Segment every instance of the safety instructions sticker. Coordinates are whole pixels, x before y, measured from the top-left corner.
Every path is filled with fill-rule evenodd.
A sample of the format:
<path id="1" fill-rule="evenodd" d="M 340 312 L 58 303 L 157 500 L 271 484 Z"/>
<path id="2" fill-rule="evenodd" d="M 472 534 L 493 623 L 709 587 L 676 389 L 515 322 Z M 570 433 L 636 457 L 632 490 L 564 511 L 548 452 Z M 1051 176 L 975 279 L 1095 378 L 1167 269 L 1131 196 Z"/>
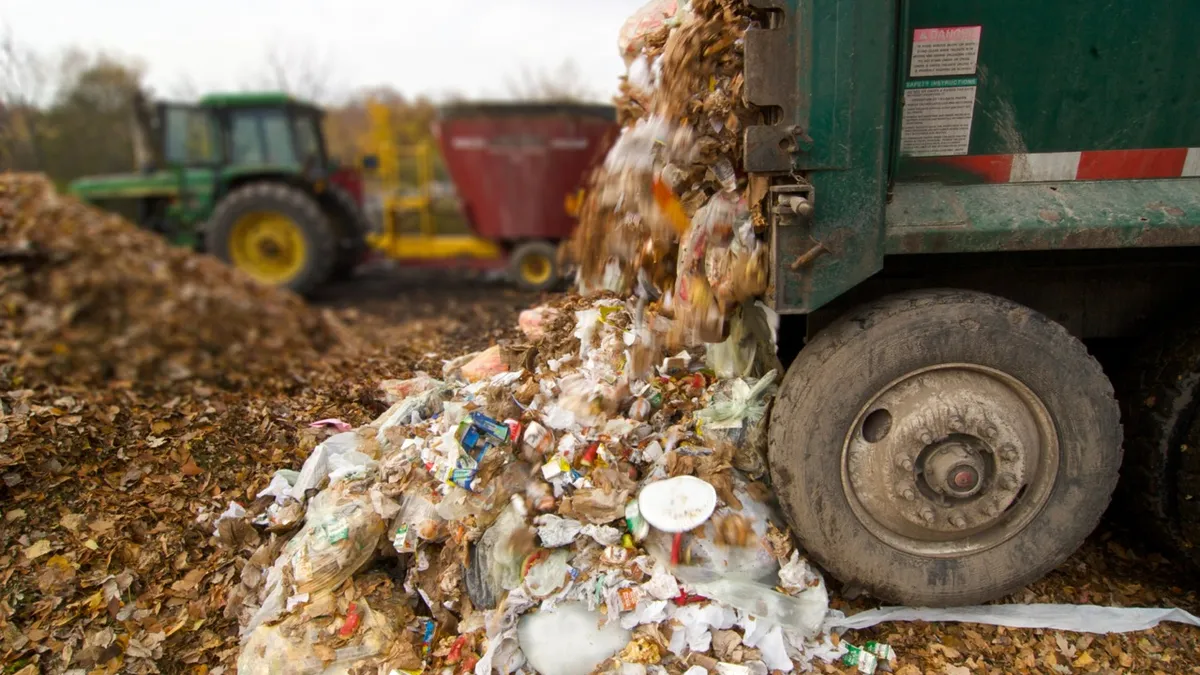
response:
<path id="1" fill-rule="evenodd" d="M 976 73 L 980 41 L 982 30 L 981 26 L 963 26 L 965 27 L 923 28 L 914 30 L 910 70 L 910 78 L 958 75 L 972 75 Z"/>
<path id="2" fill-rule="evenodd" d="M 917 157 L 965 155 L 968 151 L 978 80 L 974 77 L 906 82 L 904 97 L 901 130 L 901 155 Z"/>

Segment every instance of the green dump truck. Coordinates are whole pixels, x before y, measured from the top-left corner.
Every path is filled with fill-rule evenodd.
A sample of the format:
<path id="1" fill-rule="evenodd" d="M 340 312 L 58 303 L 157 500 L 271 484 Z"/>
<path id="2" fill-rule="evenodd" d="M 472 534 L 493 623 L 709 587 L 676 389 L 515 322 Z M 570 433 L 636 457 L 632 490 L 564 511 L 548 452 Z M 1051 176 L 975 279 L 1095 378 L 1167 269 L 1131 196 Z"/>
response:
<path id="1" fill-rule="evenodd" d="M 745 98 L 768 111 L 769 123 L 745 129 L 744 165 L 751 174 L 770 175 L 769 211 L 774 260 L 769 302 L 782 314 L 781 345 L 803 338 L 771 411 L 769 449 L 773 479 L 791 525 L 810 554 L 835 576 L 891 601 L 928 606 L 985 602 L 1020 588 L 1065 561 L 1097 525 L 1122 474 L 1141 525 L 1195 560 L 1200 529 L 1200 327 L 1195 323 L 1200 235 L 1200 67 L 1200 3 L 1171 0 L 1150 4 L 1133 0 L 749 0 L 768 17 L 745 36 Z M 1105 371 L 1093 356 L 1110 347 L 1135 358 L 1105 360 Z"/>

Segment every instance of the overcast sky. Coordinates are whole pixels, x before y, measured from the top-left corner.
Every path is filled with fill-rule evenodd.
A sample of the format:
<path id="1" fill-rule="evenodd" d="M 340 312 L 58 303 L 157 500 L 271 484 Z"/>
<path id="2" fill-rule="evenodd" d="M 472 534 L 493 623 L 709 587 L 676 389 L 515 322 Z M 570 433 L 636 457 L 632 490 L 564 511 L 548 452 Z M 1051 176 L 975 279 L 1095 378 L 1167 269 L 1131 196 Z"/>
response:
<path id="1" fill-rule="evenodd" d="M 43 54 L 53 54 L 71 46 L 104 50 L 141 59 L 147 67 L 148 83 L 158 92 L 170 94 L 191 88 L 201 91 L 245 87 L 262 78 L 266 53 L 273 51 L 292 60 L 305 59 L 327 71 L 337 92 L 386 83 L 408 95 L 461 93 L 471 98 L 505 96 L 524 70 L 554 69 L 571 59 L 588 88 L 607 100 L 624 68 L 615 46 L 620 26 L 646 0 L 201 0 L 0 0 L 0 31 L 7 29 L 18 42 Z"/>

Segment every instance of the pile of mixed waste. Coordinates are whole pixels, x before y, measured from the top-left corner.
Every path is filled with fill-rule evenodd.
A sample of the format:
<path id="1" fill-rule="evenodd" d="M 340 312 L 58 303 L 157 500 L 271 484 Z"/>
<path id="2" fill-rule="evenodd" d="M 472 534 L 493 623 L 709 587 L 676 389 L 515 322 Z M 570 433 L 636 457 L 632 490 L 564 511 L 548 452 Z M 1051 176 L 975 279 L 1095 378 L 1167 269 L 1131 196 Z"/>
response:
<path id="1" fill-rule="evenodd" d="M 489 350 L 449 362 L 441 374 L 385 384 L 395 404 L 371 424 L 334 435 L 316 448 L 299 471 L 281 470 L 250 505 L 235 503 L 213 520 L 214 537 L 250 556 L 227 606 L 243 628 L 239 672 L 413 672 L 585 674 L 589 672 L 761 675 L 844 656 L 868 671 L 887 645 L 860 650 L 832 640 L 824 628 L 829 608 L 824 581 L 796 550 L 764 482 L 766 409 L 777 376 L 773 314 L 756 299 L 766 290 L 766 250 L 752 213 L 762 195 L 739 174 L 739 130 L 755 114 L 740 102 L 742 34 L 755 20 L 740 0 L 698 0 L 692 3 L 652 2 L 628 22 L 620 47 L 636 70 L 626 83 L 622 117 L 630 123 L 593 179 L 575 246 L 582 297 L 567 306 L 529 309 L 519 321 L 529 344 Z"/>
<path id="2" fill-rule="evenodd" d="M 641 324 L 638 301 L 605 297 L 528 310 L 520 320 L 529 342 L 524 350 L 494 348 L 449 362 L 441 375 L 384 383 L 395 404 L 374 422 L 324 439 L 298 471 L 281 470 L 251 504 L 234 503 L 212 521 L 217 540 L 250 555 L 226 609 L 239 615 L 244 640 L 238 672 L 344 672 L 537 672 L 551 674 L 685 672 L 695 668 L 726 673 L 788 672 L 816 657 L 831 660 L 848 652 L 823 632 L 829 603 L 823 580 L 795 549 L 763 478 L 765 409 L 775 377 L 719 379 L 690 351 L 664 356 L 641 336 L 661 328 Z"/>

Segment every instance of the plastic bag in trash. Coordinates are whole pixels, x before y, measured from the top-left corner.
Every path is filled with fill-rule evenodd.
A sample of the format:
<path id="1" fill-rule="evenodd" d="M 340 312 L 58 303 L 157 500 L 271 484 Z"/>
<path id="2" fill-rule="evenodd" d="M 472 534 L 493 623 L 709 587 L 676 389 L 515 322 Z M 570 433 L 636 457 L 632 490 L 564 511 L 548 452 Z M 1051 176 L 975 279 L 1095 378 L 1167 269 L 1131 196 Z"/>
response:
<path id="1" fill-rule="evenodd" d="M 471 548 L 470 559 L 466 575 L 466 583 L 468 595 L 475 607 L 494 608 L 504 593 L 520 587 L 522 566 L 526 558 L 535 548 L 535 530 L 527 525 L 525 516 L 511 503 Z"/>
<path id="2" fill-rule="evenodd" d="M 407 553 L 415 551 L 419 542 L 441 542 L 447 537 L 446 521 L 437 512 L 436 505 L 422 494 L 412 493 L 405 496 L 400 510 L 391 527 L 390 533 L 392 544 L 398 552 Z"/>
<path id="3" fill-rule="evenodd" d="M 383 381 L 378 385 L 384 396 L 384 401 L 390 406 L 416 395 L 442 385 L 441 381 L 427 375 L 421 374 L 416 377 L 403 380 L 392 379 Z"/>
<path id="4" fill-rule="evenodd" d="M 559 603 L 552 611 L 539 611 L 527 614 L 520 619 L 517 630 L 520 647 L 531 667 L 537 672 L 549 675 L 587 675 L 599 664 L 615 655 L 629 643 L 633 634 L 613 620 L 597 629 L 601 615 L 588 609 L 580 602 Z"/>
<path id="5" fill-rule="evenodd" d="M 807 638 L 817 635 L 828 612 L 828 593 L 822 581 L 794 596 L 778 593 L 771 585 L 733 574 L 718 574 L 706 569 L 695 567 L 679 566 L 673 570 L 677 578 L 685 583 L 699 594 L 758 618 L 765 619 L 775 624 L 788 627 Z"/>
<path id="6" fill-rule="evenodd" d="M 238 661 L 238 672 L 250 675 L 270 675 L 287 672 L 302 675 L 344 675 L 367 664 L 392 665 L 388 656 L 396 639 L 392 618 L 373 610 L 365 598 L 359 598 L 353 604 L 336 635 L 337 642 L 331 634 L 328 639 L 340 647 L 324 647 L 314 637 L 316 627 L 295 614 L 279 624 L 259 626 L 251 633 L 243 645 Z"/>
<path id="7" fill-rule="evenodd" d="M 285 545 L 282 557 L 291 565 L 296 593 L 314 593 L 337 586 L 372 558 L 385 528 L 383 521 L 375 511 L 364 486 L 343 482 L 322 491 L 310 502 L 304 527 Z M 351 492 L 356 487 L 363 487 L 362 492 Z"/>
<path id="8" fill-rule="evenodd" d="M 732 454 L 734 467 L 757 479 L 766 472 L 765 448 L 766 438 L 766 413 L 770 395 L 774 393 L 776 372 L 772 370 L 757 380 L 736 379 L 722 381 L 713 393 L 710 405 L 696 413 L 697 431 L 705 443 L 717 450 L 729 450 Z"/>
<path id="9" fill-rule="evenodd" d="M 760 303 L 752 305 L 740 305 L 730 318 L 730 334 L 724 342 L 706 345 L 706 363 L 720 379 L 759 377 L 771 370 L 782 371 L 782 366 L 776 354 L 776 343 L 771 323 L 773 312 Z"/>
<path id="10" fill-rule="evenodd" d="M 306 460 L 292 486 L 291 497 L 300 501 L 304 500 L 308 491 L 317 489 L 328 476 L 331 469 L 331 458 L 351 452 L 358 452 L 361 444 L 361 440 L 355 431 L 338 433 L 326 439 L 314 449 Z"/>
<path id="11" fill-rule="evenodd" d="M 469 382 L 475 382 L 488 379 L 497 374 L 505 372 L 509 369 L 504 361 L 500 345 L 496 345 L 480 353 L 474 358 L 462 365 L 461 370 L 462 377 Z"/>

